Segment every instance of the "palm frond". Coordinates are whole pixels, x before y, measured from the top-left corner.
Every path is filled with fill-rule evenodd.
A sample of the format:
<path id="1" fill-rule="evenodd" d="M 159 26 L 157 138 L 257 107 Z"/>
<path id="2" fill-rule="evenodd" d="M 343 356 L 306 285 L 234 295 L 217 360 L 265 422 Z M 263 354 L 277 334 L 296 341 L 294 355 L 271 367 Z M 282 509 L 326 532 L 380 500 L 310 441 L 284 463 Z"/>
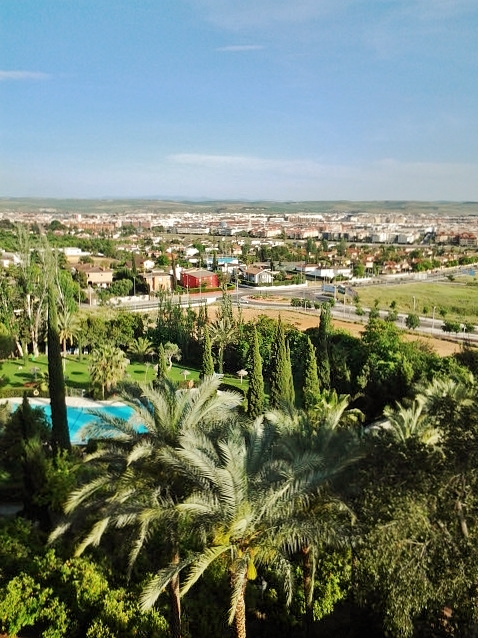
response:
<path id="1" fill-rule="evenodd" d="M 197 581 L 211 564 L 220 556 L 226 552 L 231 550 L 231 546 L 228 544 L 205 548 L 205 550 L 195 557 L 194 562 L 192 562 L 190 570 L 186 579 L 181 589 L 181 595 L 186 594 L 189 590 Z"/>
<path id="2" fill-rule="evenodd" d="M 98 521 L 93 527 L 90 532 L 86 537 L 77 547 L 75 551 L 75 556 L 80 556 L 89 545 L 98 546 L 104 533 L 106 530 L 110 522 L 110 518 L 107 517 L 103 519 Z"/>
<path id="3" fill-rule="evenodd" d="M 86 484 L 81 488 L 72 492 L 68 499 L 64 509 L 66 514 L 69 514 L 89 499 L 97 492 L 102 489 L 111 485 L 111 475 L 103 475 Z"/>
<path id="4" fill-rule="evenodd" d="M 49 535 L 47 543 L 48 545 L 52 544 L 59 538 L 68 531 L 71 527 L 71 522 L 66 522 L 56 526 L 54 530 Z"/>
<path id="5" fill-rule="evenodd" d="M 194 556 L 177 563 L 174 563 L 163 569 L 159 570 L 156 574 L 144 588 L 140 596 L 140 606 L 142 611 L 147 611 L 153 607 L 157 599 L 174 577 L 178 576 L 184 568 L 188 566 L 194 559 Z"/>

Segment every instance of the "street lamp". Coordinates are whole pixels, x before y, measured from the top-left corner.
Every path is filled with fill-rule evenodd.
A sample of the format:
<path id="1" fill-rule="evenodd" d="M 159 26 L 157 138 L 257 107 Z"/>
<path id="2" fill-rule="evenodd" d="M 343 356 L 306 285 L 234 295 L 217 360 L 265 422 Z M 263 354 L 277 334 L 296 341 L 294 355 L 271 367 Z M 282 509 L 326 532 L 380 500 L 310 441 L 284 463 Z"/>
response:
<path id="1" fill-rule="evenodd" d="M 431 330 L 433 334 L 434 329 L 435 315 L 436 306 L 433 307 L 432 318 L 432 326 Z"/>

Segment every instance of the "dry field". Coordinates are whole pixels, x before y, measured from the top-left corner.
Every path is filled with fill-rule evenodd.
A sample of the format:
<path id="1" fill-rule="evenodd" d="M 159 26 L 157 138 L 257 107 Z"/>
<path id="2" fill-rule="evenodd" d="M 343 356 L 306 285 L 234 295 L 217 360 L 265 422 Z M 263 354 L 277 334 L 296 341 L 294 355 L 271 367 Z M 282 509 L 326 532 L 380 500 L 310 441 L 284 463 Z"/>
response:
<path id="1" fill-rule="evenodd" d="M 312 327 L 318 327 L 318 315 L 299 311 L 292 309 L 276 309 L 272 308 L 264 309 L 250 307 L 246 308 L 242 307 L 242 315 L 245 321 L 249 321 L 256 318 L 260 315 L 265 315 L 277 319 L 280 313 L 282 319 L 286 322 L 291 324 L 302 330 Z M 460 345 L 456 342 L 415 334 L 406 334 L 405 338 L 411 340 L 420 340 L 432 347 L 435 352 L 441 356 L 448 356 L 460 350 Z M 359 336 L 364 328 L 363 324 L 342 321 L 334 319 L 332 322 L 335 327 L 349 332 L 354 336 Z"/>

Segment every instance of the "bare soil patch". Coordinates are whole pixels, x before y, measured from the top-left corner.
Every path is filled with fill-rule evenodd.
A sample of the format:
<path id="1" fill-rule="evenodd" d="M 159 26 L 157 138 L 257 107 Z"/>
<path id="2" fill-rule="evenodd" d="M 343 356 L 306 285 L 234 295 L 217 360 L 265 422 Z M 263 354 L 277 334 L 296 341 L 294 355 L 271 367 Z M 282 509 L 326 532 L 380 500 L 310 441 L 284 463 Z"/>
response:
<path id="1" fill-rule="evenodd" d="M 318 314 L 312 312 L 308 313 L 295 310 L 285 309 L 242 307 L 242 315 L 245 321 L 255 320 L 259 315 L 264 315 L 276 319 L 280 316 L 284 321 L 293 325 L 302 331 L 312 327 L 317 327 L 319 322 Z M 432 348 L 439 356 L 448 356 L 460 351 L 460 344 L 456 342 L 435 338 L 420 334 L 416 334 L 406 333 L 403 338 L 412 341 L 422 341 Z M 364 329 L 364 324 L 342 321 L 334 319 L 332 322 L 334 327 L 348 332 L 354 336 L 359 337 Z"/>

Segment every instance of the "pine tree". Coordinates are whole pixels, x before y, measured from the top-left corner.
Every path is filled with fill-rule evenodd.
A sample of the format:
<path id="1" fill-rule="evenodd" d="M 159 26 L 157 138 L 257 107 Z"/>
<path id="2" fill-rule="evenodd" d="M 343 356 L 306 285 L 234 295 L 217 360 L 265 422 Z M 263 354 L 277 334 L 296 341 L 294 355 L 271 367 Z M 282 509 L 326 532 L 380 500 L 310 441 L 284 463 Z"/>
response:
<path id="1" fill-rule="evenodd" d="M 255 326 L 254 328 L 252 350 L 249 369 L 249 386 L 247 394 L 247 412 L 249 416 L 254 419 L 263 413 L 265 400 L 263 375 L 262 366 L 262 360 L 260 355 L 258 335 Z"/>
<path id="2" fill-rule="evenodd" d="M 165 352 L 162 342 L 158 349 L 158 360 L 157 379 L 160 381 L 167 377 L 167 368 L 166 361 Z"/>
<path id="3" fill-rule="evenodd" d="M 201 379 L 214 376 L 214 364 L 212 355 L 211 342 L 207 325 L 204 328 L 204 332 L 202 352 L 202 360 L 200 374 Z"/>
<path id="4" fill-rule="evenodd" d="M 62 361 L 57 309 L 57 295 L 55 278 L 56 270 L 56 265 L 53 255 L 47 267 L 47 274 L 49 278 L 48 293 L 48 319 L 47 323 L 48 343 L 48 360 L 49 388 L 51 407 L 52 433 L 52 442 L 54 449 L 71 451 L 71 444 L 67 418 L 65 385 Z"/>
<path id="5" fill-rule="evenodd" d="M 317 359 L 316 350 L 309 337 L 308 339 L 305 363 L 303 389 L 303 401 L 305 411 L 309 411 L 315 406 L 320 390 L 317 367 Z"/>
<path id="6" fill-rule="evenodd" d="M 294 398 L 291 389 L 293 383 L 290 362 L 290 358 L 287 354 L 284 331 L 280 317 L 279 318 L 277 327 L 275 340 L 271 349 L 270 391 L 269 405 L 273 409 L 278 409 L 285 403 L 293 404 Z"/>
<path id="7" fill-rule="evenodd" d="M 330 308 L 329 304 L 324 304 L 322 307 L 320 316 L 318 340 L 317 355 L 317 371 L 319 382 L 319 386 L 321 390 L 326 389 L 330 389 L 330 366 L 328 348 L 328 334 L 330 330 Z"/>

